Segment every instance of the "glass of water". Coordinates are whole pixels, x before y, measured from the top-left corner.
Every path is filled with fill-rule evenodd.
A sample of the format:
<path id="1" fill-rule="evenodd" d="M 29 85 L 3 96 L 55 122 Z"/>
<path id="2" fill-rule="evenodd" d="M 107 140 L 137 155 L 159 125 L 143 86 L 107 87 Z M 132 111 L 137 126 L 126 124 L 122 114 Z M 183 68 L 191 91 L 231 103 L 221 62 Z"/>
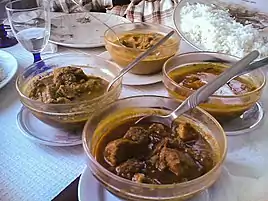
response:
<path id="1" fill-rule="evenodd" d="M 0 0 L 0 48 L 4 48 L 12 46 L 16 44 L 17 44 L 17 40 L 14 37 L 8 36 L 7 32 L 8 31 L 6 30 L 10 28 L 6 25 L 4 25 L 4 22 L 7 17 L 6 11 L 5 9 L 5 5 L 10 1 L 8 0 Z"/>
<path id="2" fill-rule="evenodd" d="M 9 22 L 12 30 L 15 36 L 19 42 L 25 49 L 33 54 L 34 58 L 34 62 L 42 60 L 40 54 L 47 44 L 50 34 L 50 28 L 51 24 L 50 19 L 50 7 L 49 0 L 33 0 L 29 1 L 21 0 L 15 0 L 6 4 L 6 9 L 8 16 Z"/>

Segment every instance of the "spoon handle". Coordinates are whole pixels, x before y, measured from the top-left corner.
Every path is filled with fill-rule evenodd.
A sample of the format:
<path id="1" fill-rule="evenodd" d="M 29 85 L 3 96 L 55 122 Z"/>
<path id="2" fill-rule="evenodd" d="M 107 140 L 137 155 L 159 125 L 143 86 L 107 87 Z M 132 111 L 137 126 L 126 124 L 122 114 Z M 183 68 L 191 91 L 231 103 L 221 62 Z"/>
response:
<path id="1" fill-rule="evenodd" d="M 167 116 L 169 116 L 174 120 L 179 116 L 191 109 L 194 108 L 201 103 L 205 102 L 208 98 L 210 96 L 214 93 L 222 86 L 228 82 L 231 78 L 238 74 L 245 69 L 248 65 L 250 63 L 254 60 L 259 56 L 259 52 L 255 50 L 256 51 L 253 51 L 245 57 L 236 63 L 230 68 L 227 69 L 211 82 L 203 86 L 197 90 L 190 96 L 176 109 L 171 113 Z"/>
<path id="2" fill-rule="evenodd" d="M 112 85 L 120 78 L 132 69 L 136 65 L 142 60 L 144 59 L 161 45 L 165 42 L 173 35 L 175 31 L 171 31 L 154 45 L 141 54 L 134 60 L 125 68 L 123 68 L 118 76 L 114 78 L 114 79 L 109 85 L 107 89 L 107 91 L 109 91 Z"/>
<path id="3" fill-rule="evenodd" d="M 240 73 L 232 78 L 233 79 L 237 77 L 250 72 L 260 68 L 267 67 L 268 63 L 268 57 L 263 59 L 262 59 L 251 64 L 245 69 Z"/>

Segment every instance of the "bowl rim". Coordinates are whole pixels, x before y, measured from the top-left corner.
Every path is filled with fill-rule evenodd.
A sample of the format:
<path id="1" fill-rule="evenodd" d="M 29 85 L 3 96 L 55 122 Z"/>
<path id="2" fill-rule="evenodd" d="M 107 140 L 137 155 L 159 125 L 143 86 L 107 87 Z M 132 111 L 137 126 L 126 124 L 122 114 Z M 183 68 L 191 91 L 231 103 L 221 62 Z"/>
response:
<path id="1" fill-rule="evenodd" d="M 114 86 L 117 86 L 111 89 L 111 90 L 107 92 L 107 91 L 102 95 L 97 97 L 90 100 L 84 100 L 73 103 L 63 103 L 59 104 L 55 103 L 44 103 L 40 101 L 36 100 L 30 98 L 20 90 L 18 84 L 20 80 L 23 76 L 26 71 L 32 68 L 35 68 L 35 66 L 46 61 L 54 59 L 58 57 L 67 56 L 69 55 L 74 56 L 85 56 L 88 58 L 92 57 L 98 59 L 99 59 L 114 66 L 114 67 L 118 68 L 119 71 L 118 74 L 120 73 L 121 69 L 116 63 L 106 60 L 103 58 L 97 55 L 90 54 L 79 52 L 80 53 L 77 52 L 73 53 L 61 53 L 42 60 L 32 64 L 23 70 L 23 71 L 16 79 L 15 83 L 16 89 L 19 94 L 20 98 L 22 97 L 23 98 L 30 102 L 38 104 L 44 104 L 47 106 L 73 106 L 78 104 L 90 102 L 94 102 L 97 100 L 105 98 L 108 94 L 108 96 L 113 93 L 116 88 L 121 86 L 122 84 L 122 78 L 117 79 L 119 80 L 119 81 L 117 85 Z M 85 67 L 86 69 L 86 66 L 78 65 L 76 66 L 81 67 Z M 89 65 L 88 68 L 91 68 Z M 34 77 L 39 75 L 37 75 L 33 76 Z"/>
<path id="2" fill-rule="evenodd" d="M 145 22 L 134 22 L 130 23 L 118 24 L 110 27 L 113 30 L 121 26 L 125 26 L 138 24 L 142 24 L 151 26 L 155 27 L 159 27 L 170 30 L 170 31 L 173 30 L 174 32 L 173 36 L 176 35 L 177 35 L 177 39 L 175 39 L 173 43 L 166 45 L 163 47 L 167 48 L 171 46 L 173 46 L 180 42 L 181 38 L 177 31 L 172 27 L 165 25 L 161 24 L 157 24 Z M 110 28 L 109 30 L 108 28 L 104 33 L 104 37 L 105 41 L 106 41 L 114 46 L 124 48 L 128 50 L 133 50 L 143 52 L 147 50 L 145 48 L 144 50 L 140 49 L 127 47 L 124 47 L 121 45 L 114 43 L 114 41 L 108 39 L 107 36 L 109 32 L 111 32 Z M 124 32 L 127 33 L 128 33 L 128 31 Z M 160 33 L 158 32 L 154 31 L 157 33 Z M 162 34 L 161 34 L 161 35 L 165 36 Z M 179 44 L 178 45 L 179 47 Z"/>
<path id="3" fill-rule="evenodd" d="M 8 2 L 5 6 L 5 8 L 7 11 L 20 12 L 32 11 L 42 8 L 46 8 L 45 6 L 41 5 L 42 6 L 38 5 L 40 6 L 37 5 L 36 7 L 30 8 L 18 9 L 20 8 L 11 8 L 10 6 L 15 3 L 19 2 L 23 2 L 23 0 L 16 0 L 14 1 Z"/>
<path id="4" fill-rule="evenodd" d="M 192 56 L 205 54 L 208 55 L 221 55 L 226 56 L 232 59 L 240 60 L 240 58 L 235 56 L 224 53 L 215 52 L 207 51 L 200 51 L 196 52 L 189 52 L 175 55 L 167 60 L 164 64 L 162 69 L 163 77 L 166 77 L 170 83 L 174 86 L 179 87 L 190 92 L 194 92 L 197 90 L 193 90 L 188 88 L 184 86 L 180 86 L 172 79 L 171 79 L 166 70 L 166 67 L 167 63 L 176 57 L 178 58 L 182 56 Z M 225 95 L 227 96 L 219 95 L 212 95 L 209 97 L 218 98 L 237 98 L 247 96 L 255 93 L 263 89 L 266 84 L 266 77 L 263 72 L 259 69 L 257 69 L 254 71 L 260 73 L 263 78 L 261 85 L 252 91 L 247 92 L 242 94 L 234 95 Z M 194 63 L 201 63 L 202 61 L 198 62 L 191 62 Z M 186 66 L 187 64 L 188 63 L 184 64 L 182 64 Z M 210 62 L 208 63 L 212 63 L 214 62 Z M 248 74 L 251 73 L 250 71 Z"/>
<path id="5" fill-rule="evenodd" d="M 223 136 L 224 148 L 222 155 L 222 156 L 213 168 L 209 171 L 203 175 L 192 180 L 186 182 L 171 184 L 155 184 L 137 183 L 127 179 L 121 177 L 111 172 L 103 167 L 95 158 L 91 153 L 90 148 L 86 139 L 87 139 L 87 134 L 86 130 L 88 127 L 90 123 L 91 119 L 92 119 L 97 115 L 95 114 L 89 118 L 85 125 L 83 129 L 82 136 L 82 142 L 83 148 L 86 153 L 87 157 L 97 166 L 98 170 L 99 170 L 107 176 L 111 178 L 114 178 L 119 181 L 123 183 L 127 183 L 133 185 L 131 186 L 148 188 L 161 189 L 167 188 L 182 187 L 186 187 L 201 180 L 201 181 L 206 177 L 210 175 L 219 168 L 220 168 L 224 161 L 227 155 L 227 150 L 228 144 L 227 137 L 224 130 L 223 129 L 220 124 L 214 117 L 204 110 L 197 106 L 195 109 L 196 109 L 202 113 L 204 113 L 218 128 Z M 160 98 L 169 99 L 178 102 L 183 102 L 181 101 L 175 100 L 169 97 L 154 95 L 137 95 L 139 96 L 134 96 L 122 98 L 117 100 L 114 102 L 109 104 L 100 111 L 100 113 L 104 112 L 107 109 L 114 104 L 121 101 L 125 101 L 130 99 L 143 98 L 141 97 L 156 98 Z M 196 191 L 197 193 L 200 189 Z"/>

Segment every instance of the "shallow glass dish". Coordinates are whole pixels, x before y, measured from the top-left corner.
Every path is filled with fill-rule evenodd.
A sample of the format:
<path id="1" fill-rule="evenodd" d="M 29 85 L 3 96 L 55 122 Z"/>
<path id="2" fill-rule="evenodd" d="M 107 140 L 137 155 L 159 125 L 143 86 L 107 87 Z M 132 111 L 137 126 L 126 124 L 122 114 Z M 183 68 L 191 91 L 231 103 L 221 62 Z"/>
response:
<path id="1" fill-rule="evenodd" d="M 207 102 L 199 105 L 200 107 L 208 112 L 216 118 L 217 120 L 222 121 L 229 120 L 239 116 L 252 107 L 260 98 L 264 88 L 266 81 L 265 76 L 261 70 L 255 70 L 240 77 L 252 82 L 256 86 L 256 90 L 239 95 L 213 95 L 208 98 Z M 213 61 L 221 63 L 230 66 L 236 62 L 238 58 L 225 54 L 209 52 L 193 52 L 174 56 L 167 61 L 164 65 L 163 70 L 163 82 L 171 97 L 181 101 L 185 100 L 189 96 L 194 92 L 194 90 L 180 85 L 173 80 L 168 74 L 175 69 L 178 69 L 188 64 L 197 64 L 201 62 L 208 61 L 212 62 Z"/>
<path id="2" fill-rule="evenodd" d="M 166 44 L 166 42 L 138 64 L 129 72 L 136 74 L 152 74 L 160 72 L 165 61 L 172 56 L 175 55 L 179 48 L 180 38 L 176 31 L 170 38 L 169 40 L 174 40 L 170 44 Z M 109 29 L 104 33 L 105 46 L 112 58 L 116 63 L 122 67 L 126 67 L 130 63 L 138 56 L 146 50 L 143 50 L 135 48 L 131 48 L 118 44 L 118 39 L 114 33 L 114 32 Z M 146 33 L 158 33 L 164 35 L 168 34 L 169 32 L 173 30 L 172 28 L 167 26 L 156 24 L 144 23 L 136 22 L 134 23 L 128 23 L 116 25 L 112 27 L 115 32 L 119 38 L 126 34 L 137 33 L 135 34 Z"/>
<path id="3" fill-rule="evenodd" d="M 85 123 L 92 114 L 106 105 L 116 100 L 120 95 L 122 87 L 122 79 L 119 79 L 111 90 L 96 98 L 88 100 L 65 104 L 46 104 L 42 102 L 31 99 L 25 93 L 25 89 L 33 77 L 54 71 L 52 69 L 70 66 L 81 68 L 86 74 L 100 77 L 110 82 L 119 74 L 120 68 L 115 64 L 97 56 L 75 53 L 68 53 L 57 55 L 33 64 L 23 71 L 18 77 L 16 81 L 16 87 L 23 105 L 32 112 L 32 114 L 40 120 L 49 125 L 61 129 L 70 130 L 83 127 Z"/>
<path id="4" fill-rule="evenodd" d="M 84 149 L 87 155 L 88 160 L 87 164 L 93 174 L 99 182 L 103 184 L 105 188 L 121 199 L 142 201 L 155 200 L 168 200 L 173 201 L 180 199 L 184 200 L 193 196 L 203 191 L 212 185 L 217 179 L 221 172 L 222 165 L 226 155 L 227 146 L 226 135 L 218 122 L 210 115 L 201 109 L 196 108 L 180 117 L 180 120 L 188 122 L 199 128 L 208 140 L 218 157 L 218 159 L 213 169 L 202 176 L 190 181 L 176 184 L 158 185 L 138 183 L 122 178 L 112 173 L 106 169 L 96 161 L 94 153 L 99 141 L 105 132 L 112 127 L 116 127 L 120 122 L 129 118 L 138 117 L 154 113 L 164 114 L 176 108 L 181 103 L 166 97 L 156 96 L 136 96 L 118 100 L 92 116 L 86 124 L 84 128 L 82 137 Z M 217 144 L 217 149 L 215 148 L 215 144 Z"/>

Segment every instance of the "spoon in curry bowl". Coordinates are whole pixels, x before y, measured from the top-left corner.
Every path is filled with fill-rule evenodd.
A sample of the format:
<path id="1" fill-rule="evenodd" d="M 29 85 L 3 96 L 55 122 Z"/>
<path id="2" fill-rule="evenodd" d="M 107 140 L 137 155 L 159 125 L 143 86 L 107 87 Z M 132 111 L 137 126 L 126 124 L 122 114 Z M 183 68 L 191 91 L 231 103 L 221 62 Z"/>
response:
<path id="1" fill-rule="evenodd" d="M 214 80 L 203 86 L 197 90 L 184 101 L 173 111 L 169 114 L 164 116 L 158 115 L 153 115 L 145 116 L 136 121 L 136 123 L 147 122 L 160 123 L 172 128 L 173 122 L 180 116 L 191 109 L 195 108 L 195 107 L 201 103 L 205 102 L 208 98 L 210 96 L 216 92 L 219 88 L 225 84 L 231 79 L 242 72 L 242 71 L 247 70 L 249 64 L 259 56 L 259 52 L 255 50 L 226 70 L 217 77 Z"/>
<path id="2" fill-rule="evenodd" d="M 129 64 L 124 68 L 120 71 L 119 75 L 118 75 L 112 80 L 108 86 L 106 91 L 108 92 L 111 88 L 114 83 L 120 78 L 132 69 L 137 64 L 142 60 L 144 59 L 161 45 L 169 39 L 175 32 L 176 31 L 171 31 L 165 36 L 161 39 L 159 41 L 144 52 L 141 54 Z"/>

